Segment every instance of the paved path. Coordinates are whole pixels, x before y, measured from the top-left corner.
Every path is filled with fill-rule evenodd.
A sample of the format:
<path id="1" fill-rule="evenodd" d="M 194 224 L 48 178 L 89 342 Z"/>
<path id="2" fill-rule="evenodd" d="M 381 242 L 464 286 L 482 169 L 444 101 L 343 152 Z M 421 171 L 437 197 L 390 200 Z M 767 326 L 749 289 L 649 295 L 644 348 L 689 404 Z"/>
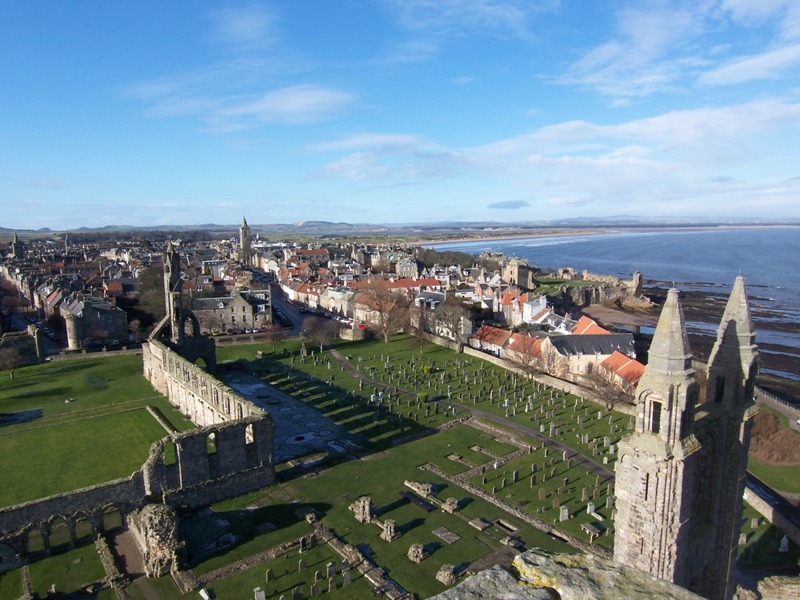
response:
<path id="1" fill-rule="evenodd" d="M 613 471 L 591 460 L 582 454 L 560 442 L 538 431 L 513 421 L 467 405 L 455 404 L 449 401 L 441 400 L 435 400 L 440 404 L 448 406 L 455 406 L 462 410 L 482 419 L 498 424 L 545 443 L 551 448 L 561 452 L 567 452 L 567 456 L 587 470 L 601 477 L 606 481 L 613 481 L 614 475 Z M 368 378 L 349 363 L 345 357 L 336 349 L 327 347 L 330 352 L 349 374 L 358 379 L 363 379 L 366 385 L 395 389 L 406 396 L 417 397 L 413 391 L 395 386 L 391 386 Z"/>

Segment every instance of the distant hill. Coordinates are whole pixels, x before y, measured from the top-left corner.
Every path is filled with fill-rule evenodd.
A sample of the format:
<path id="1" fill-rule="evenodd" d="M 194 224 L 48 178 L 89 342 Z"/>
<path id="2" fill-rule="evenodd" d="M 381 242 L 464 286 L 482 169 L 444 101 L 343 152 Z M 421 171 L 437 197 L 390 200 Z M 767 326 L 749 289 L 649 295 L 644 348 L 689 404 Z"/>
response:
<path id="1" fill-rule="evenodd" d="M 612 217 L 574 217 L 545 221 L 512 222 L 498 221 L 445 221 L 426 223 L 379 224 L 335 222 L 317 220 L 301 221 L 293 223 L 250 224 L 251 231 L 267 236 L 286 235 L 326 236 L 365 235 L 378 235 L 382 234 L 426 236 L 441 235 L 499 235 L 532 230 L 563 228 L 575 229 L 629 227 L 704 227 L 742 225 L 800 225 L 800 220 L 761 220 L 749 219 L 706 221 L 683 217 L 666 218 L 647 218 L 621 215 Z M 15 229 L 0 227 L 0 241 L 10 240 L 15 231 L 21 238 L 62 237 L 64 233 L 93 233 L 106 234 L 154 231 L 179 233 L 204 231 L 215 235 L 238 234 L 239 224 L 205 224 L 144 226 L 120 225 L 109 225 L 94 228 L 86 227 L 61 231 L 53 231 L 48 228 L 34 229 Z"/>

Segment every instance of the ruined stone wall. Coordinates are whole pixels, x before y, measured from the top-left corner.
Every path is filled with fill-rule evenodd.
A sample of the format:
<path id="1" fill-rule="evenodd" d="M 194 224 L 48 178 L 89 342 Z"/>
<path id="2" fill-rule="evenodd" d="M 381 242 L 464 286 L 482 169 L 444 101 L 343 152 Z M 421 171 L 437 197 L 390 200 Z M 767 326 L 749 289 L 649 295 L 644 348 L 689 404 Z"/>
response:
<path id="1" fill-rule="evenodd" d="M 151 340 L 143 349 L 144 374 L 157 390 L 168 397 L 171 403 L 193 422 L 200 427 L 265 414 L 261 409 L 207 372 L 179 355 L 160 342 Z"/>
<path id="2" fill-rule="evenodd" d="M 42 499 L 0 509 L 0 544 L 8 544 L 21 556 L 25 556 L 29 534 L 37 529 L 47 536 L 52 522 L 63 518 L 71 532 L 78 520 L 85 519 L 98 530 L 102 529 L 103 514 L 106 509 L 118 510 L 123 517 L 153 502 L 177 506 L 202 506 L 256 490 L 275 482 L 273 455 L 274 441 L 274 422 L 269 415 L 222 383 L 159 343 L 150 342 L 143 350 L 145 374 L 157 390 L 169 395 L 171 401 L 190 417 L 204 425 L 196 429 L 172 434 L 152 444 L 148 458 L 140 469 L 129 477 Z"/>
<path id="3" fill-rule="evenodd" d="M 124 513 L 142 505 L 144 498 L 143 478 L 141 472 L 135 472 L 131 477 L 116 480 L 66 493 L 55 495 L 42 499 L 14 505 L 0 509 L 0 540 L 6 539 L 48 523 L 59 517 L 68 522 L 78 517 L 85 518 L 91 521 L 96 517 L 102 518 L 102 513 L 105 508 L 114 507 Z"/>
<path id="4" fill-rule="evenodd" d="M 255 490 L 275 482 L 273 458 L 273 421 L 267 414 L 174 434 L 153 444 L 148 458 L 142 468 L 145 495 L 163 500 L 166 504 L 177 505 L 201 506 Z M 167 464 L 166 454 L 167 444 L 174 448 L 175 464 Z"/>

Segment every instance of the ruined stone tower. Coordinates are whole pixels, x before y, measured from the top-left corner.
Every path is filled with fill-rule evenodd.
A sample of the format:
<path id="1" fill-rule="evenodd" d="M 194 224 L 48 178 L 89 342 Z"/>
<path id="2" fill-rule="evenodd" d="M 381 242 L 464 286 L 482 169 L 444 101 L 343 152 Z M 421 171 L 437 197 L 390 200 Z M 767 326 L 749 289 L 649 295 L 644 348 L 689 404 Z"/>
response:
<path id="1" fill-rule="evenodd" d="M 249 265 L 250 263 L 251 252 L 250 239 L 250 229 L 244 216 L 240 228 L 240 237 L 239 260 L 242 264 Z"/>
<path id="2" fill-rule="evenodd" d="M 181 296 L 182 282 L 180 274 L 180 258 L 177 250 L 169 240 L 164 262 L 164 278 L 166 311 L 170 326 L 172 341 L 176 343 L 179 341 L 179 326 L 181 319 Z"/>
<path id="3" fill-rule="evenodd" d="M 706 401 L 701 405 L 678 290 L 670 289 L 655 332 L 646 369 L 636 389 L 637 410 L 635 432 L 619 443 L 619 458 L 616 468 L 617 511 L 614 559 L 687 588 L 707 598 L 728 600 L 735 590 L 734 570 L 751 419 L 756 412 L 752 399 L 758 359 L 743 278 L 738 277 L 730 296 L 709 361 Z"/>

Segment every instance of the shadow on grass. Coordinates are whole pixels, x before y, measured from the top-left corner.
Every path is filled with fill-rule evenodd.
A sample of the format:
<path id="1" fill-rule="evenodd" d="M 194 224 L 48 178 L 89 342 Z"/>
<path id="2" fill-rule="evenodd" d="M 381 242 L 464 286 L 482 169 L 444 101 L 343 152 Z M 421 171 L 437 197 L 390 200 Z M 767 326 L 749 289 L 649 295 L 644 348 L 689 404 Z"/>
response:
<path id="1" fill-rule="evenodd" d="M 23 423 L 41 418 L 43 414 L 43 408 L 37 408 L 35 409 L 25 410 L 8 413 L 0 413 L 0 427 L 10 425 Z"/>
<path id="2" fill-rule="evenodd" d="M 373 513 L 374 516 L 380 516 L 386 513 L 388 513 L 405 505 L 410 501 L 402 497 L 398 499 L 379 507 L 374 508 Z"/>
<path id="3" fill-rule="evenodd" d="M 414 518 L 407 522 L 402 525 L 398 526 L 398 530 L 404 533 L 411 531 L 416 528 L 425 524 L 425 519 L 419 518 Z"/>
<path id="4" fill-rule="evenodd" d="M 55 396 L 62 395 L 66 396 L 75 392 L 74 388 L 66 387 L 55 387 L 51 388 L 37 389 L 5 397 L 5 400 L 22 400 L 34 398 L 39 398 L 43 396 Z"/>
<path id="5" fill-rule="evenodd" d="M 186 543 L 190 565 L 194 567 L 212 558 L 223 556 L 234 552 L 237 547 L 250 541 L 259 536 L 273 533 L 304 521 L 304 518 L 296 513 L 301 504 L 273 504 L 264 507 L 216 512 L 210 509 L 199 511 L 182 520 L 180 524 L 180 532 Z M 312 506 L 320 515 L 331 509 L 330 503 L 310 503 L 303 506 Z"/>

